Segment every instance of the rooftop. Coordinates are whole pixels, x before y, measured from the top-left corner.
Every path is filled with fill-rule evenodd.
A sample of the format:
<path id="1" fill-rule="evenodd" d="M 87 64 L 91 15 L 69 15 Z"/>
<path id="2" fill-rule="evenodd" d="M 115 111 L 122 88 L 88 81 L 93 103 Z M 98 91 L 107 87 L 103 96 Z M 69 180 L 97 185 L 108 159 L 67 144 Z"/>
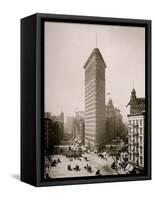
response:
<path id="1" fill-rule="evenodd" d="M 84 70 L 85 69 L 87 65 L 93 56 L 96 56 L 98 54 L 103 63 L 106 69 L 106 65 L 102 55 L 99 49 L 98 48 L 94 48 L 92 52 L 88 58 L 84 66 Z"/>

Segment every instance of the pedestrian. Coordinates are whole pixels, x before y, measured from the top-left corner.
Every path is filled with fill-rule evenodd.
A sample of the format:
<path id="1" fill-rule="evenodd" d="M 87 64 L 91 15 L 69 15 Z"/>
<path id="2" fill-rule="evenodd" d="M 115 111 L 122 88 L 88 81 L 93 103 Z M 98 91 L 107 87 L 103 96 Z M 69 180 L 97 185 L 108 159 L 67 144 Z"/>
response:
<path id="1" fill-rule="evenodd" d="M 100 170 L 97 170 L 96 172 L 96 176 L 100 176 L 101 174 L 100 175 Z"/>
<path id="2" fill-rule="evenodd" d="M 67 167 L 69 171 L 72 171 L 71 166 L 72 165 L 68 165 L 68 167 Z"/>
<path id="3" fill-rule="evenodd" d="M 48 172 L 47 171 L 45 177 L 46 175 L 46 179 L 50 179 Z"/>

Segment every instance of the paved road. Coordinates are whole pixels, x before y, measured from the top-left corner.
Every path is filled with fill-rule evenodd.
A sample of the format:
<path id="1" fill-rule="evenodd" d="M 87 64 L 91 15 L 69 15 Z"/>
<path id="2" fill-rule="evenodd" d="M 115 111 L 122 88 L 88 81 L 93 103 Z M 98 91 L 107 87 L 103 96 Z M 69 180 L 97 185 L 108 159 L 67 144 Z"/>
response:
<path id="1" fill-rule="evenodd" d="M 88 154 L 86 155 L 89 161 L 85 161 L 85 159 L 81 157 L 81 161 L 77 160 L 78 159 L 71 161 L 69 159 L 62 155 L 56 155 L 55 158 L 60 158 L 61 162 L 62 163 L 58 163 L 56 167 L 51 167 L 49 170 L 49 176 L 52 178 L 72 177 L 95 176 L 96 171 L 99 169 L 101 170 L 102 175 L 112 175 L 116 174 L 110 167 L 113 161 L 112 158 L 108 158 L 108 160 L 107 161 L 98 157 L 97 155 L 88 155 Z M 74 171 L 76 170 L 68 171 L 67 166 L 70 165 L 71 165 L 72 170 L 76 165 L 79 165 L 80 169 L 80 171 Z M 92 169 L 92 173 L 89 172 L 83 167 L 87 165 L 91 165 Z"/>

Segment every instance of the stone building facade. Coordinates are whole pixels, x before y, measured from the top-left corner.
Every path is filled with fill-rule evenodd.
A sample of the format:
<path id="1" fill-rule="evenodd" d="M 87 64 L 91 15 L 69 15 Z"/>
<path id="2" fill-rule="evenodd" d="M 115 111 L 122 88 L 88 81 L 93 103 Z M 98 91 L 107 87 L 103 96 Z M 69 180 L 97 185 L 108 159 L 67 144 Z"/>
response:
<path id="1" fill-rule="evenodd" d="M 130 113 L 128 116 L 128 145 L 129 157 L 129 161 L 136 167 L 140 169 L 143 169 L 144 167 L 144 147 L 145 123 L 145 99 L 143 98 L 137 98 L 136 95 L 136 91 L 134 88 L 131 93 L 131 97 L 129 102 L 127 106 L 130 106 Z"/>
<path id="2" fill-rule="evenodd" d="M 96 148 L 100 148 L 105 142 L 105 73 L 106 65 L 102 56 L 99 49 L 95 48 L 92 52 L 85 64 L 84 66 L 85 74 L 85 144 Z"/>

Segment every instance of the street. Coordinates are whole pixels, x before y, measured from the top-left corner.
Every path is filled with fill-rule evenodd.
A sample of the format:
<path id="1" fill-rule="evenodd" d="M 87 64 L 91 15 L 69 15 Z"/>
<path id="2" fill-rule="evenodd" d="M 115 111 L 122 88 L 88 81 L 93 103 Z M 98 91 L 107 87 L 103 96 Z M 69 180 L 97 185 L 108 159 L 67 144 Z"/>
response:
<path id="1" fill-rule="evenodd" d="M 60 159 L 60 163 L 59 163 L 55 166 L 54 167 L 52 166 L 49 167 L 48 172 L 50 178 L 54 178 L 73 177 L 92 176 L 96 176 L 97 169 L 98 170 L 100 170 L 102 176 L 103 175 L 113 175 L 118 174 L 113 170 L 111 169 L 111 165 L 113 162 L 113 161 L 112 157 L 107 157 L 107 161 L 106 159 L 99 158 L 95 153 L 94 155 L 88 154 L 83 155 L 87 157 L 87 162 L 85 158 L 86 157 L 82 157 L 74 159 L 71 162 L 71 159 L 63 155 L 56 155 L 51 158 L 56 160 L 59 159 Z M 91 166 L 91 172 L 88 172 L 88 169 L 87 171 L 86 166 Z M 79 170 L 77 172 L 74 168 L 78 165 L 79 166 Z M 68 165 L 72 166 L 71 167 L 71 170 L 68 170 Z"/>

